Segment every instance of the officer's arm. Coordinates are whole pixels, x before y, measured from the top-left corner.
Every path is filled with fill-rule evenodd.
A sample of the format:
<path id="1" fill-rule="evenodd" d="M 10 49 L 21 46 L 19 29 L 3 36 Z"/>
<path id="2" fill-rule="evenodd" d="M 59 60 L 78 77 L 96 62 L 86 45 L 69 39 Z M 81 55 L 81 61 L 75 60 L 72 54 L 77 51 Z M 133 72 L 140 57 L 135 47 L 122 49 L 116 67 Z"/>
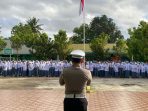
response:
<path id="1" fill-rule="evenodd" d="M 90 70 L 88 74 L 88 79 L 87 84 L 89 87 L 90 83 L 91 85 L 92 77 Z"/>
<path id="2" fill-rule="evenodd" d="M 59 81 L 60 85 L 64 85 L 65 83 L 63 77 L 63 72 L 60 76 Z"/>

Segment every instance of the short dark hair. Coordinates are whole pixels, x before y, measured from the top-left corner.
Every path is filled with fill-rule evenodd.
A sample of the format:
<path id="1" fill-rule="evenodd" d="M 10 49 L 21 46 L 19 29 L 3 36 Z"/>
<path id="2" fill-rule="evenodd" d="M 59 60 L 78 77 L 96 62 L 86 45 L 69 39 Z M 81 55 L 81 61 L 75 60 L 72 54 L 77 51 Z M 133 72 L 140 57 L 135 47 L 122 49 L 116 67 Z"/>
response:
<path id="1" fill-rule="evenodd" d="M 72 62 L 76 63 L 80 63 L 81 61 L 81 59 L 79 58 L 72 58 Z"/>

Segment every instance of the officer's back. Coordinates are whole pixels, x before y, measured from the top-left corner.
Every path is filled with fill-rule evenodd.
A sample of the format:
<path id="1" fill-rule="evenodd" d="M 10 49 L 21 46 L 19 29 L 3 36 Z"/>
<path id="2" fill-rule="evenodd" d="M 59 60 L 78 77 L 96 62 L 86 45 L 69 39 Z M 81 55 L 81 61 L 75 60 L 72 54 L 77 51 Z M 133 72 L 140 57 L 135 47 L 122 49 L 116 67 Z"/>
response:
<path id="1" fill-rule="evenodd" d="M 85 93 L 86 92 L 85 89 L 86 85 L 90 85 L 92 79 L 91 72 L 88 70 L 81 67 L 82 63 L 84 63 L 84 59 L 85 53 L 83 51 L 79 50 L 76 50 L 71 52 L 72 58 L 72 66 L 68 68 L 65 68 L 60 76 L 59 82 L 61 85 L 65 85 L 65 92 L 64 107 L 64 111 L 87 111 L 87 101 Z"/>
<path id="2" fill-rule="evenodd" d="M 83 94 L 85 93 L 85 89 L 84 89 L 86 85 L 90 85 L 91 79 L 91 74 L 89 70 L 79 67 L 72 66 L 68 68 L 65 68 L 63 71 L 63 75 L 61 76 L 63 76 L 60 80 L 60 84 L 63 85 L 65 84 L 65 94 L 66 94 L 77 93 L 75 94 L 83 93 Z M 62 78 L 64 78 L 64 82 L 63 80 Z"/>

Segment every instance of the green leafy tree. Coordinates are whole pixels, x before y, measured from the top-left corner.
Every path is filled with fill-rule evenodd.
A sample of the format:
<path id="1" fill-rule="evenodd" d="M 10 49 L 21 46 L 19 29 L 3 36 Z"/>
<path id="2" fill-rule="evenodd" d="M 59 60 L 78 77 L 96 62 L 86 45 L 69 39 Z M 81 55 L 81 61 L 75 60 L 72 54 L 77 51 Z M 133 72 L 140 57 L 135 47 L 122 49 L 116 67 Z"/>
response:
<path id="1" fill-rule="evenodd" d="M 44 29 L 41 28 L 42 24 L 38 24 L 39 21 L 40 20 L 34 17 L 32 19 L 31 17 L 28 21 L 27 19 L 27 23 L 31 28 L 34 34 L 35 33 L 41 33 L 39 32 Z"/>
<path id="2" fill-rule="evenodd" d="M 41 59 L 45 60 L 46 59 L 51 58 L 52 54 L 53 52 L 54 54 L 53 46 L 53 42 L 49 38 L 46 33 L 42 33 L 39 31 L 43 30 L 39 27 L 42 25 L 38 25 L 38 22 L 39 20 L 35 18 L 34 18 L 27 20 L 27 24 L 23 24 L 21 23 L 17 25 L 12 28 L 11 37 L 10 39 L 12 39 L 14 43 L 13 45 L 14 49 L 16 47 L 18 50 L 19 48 L 17 47 L 21 44 L 22 45 L 24 45 L 31 49 L 29 50 L 32 55 L 32 59 L 38 59 L 42 60 Z M 17 46 L 15 46 L 15 42 L 14 38 L 19 40 L 17 41 L 19 41 Z"/>
<path id="3" fill-rule="evenodd" d="M 56 51 L 59 56 L 60 60 L 65 60 L 68 54 L 70 53 L 71 49 L 69 48 L 71 43 L 68 39 L 66 32 L 67 31 L 59 30 L 58 34 L 54 35 L 54 46 Z"/>
<path id="4" fill-rule="evenodd" d="M 84 25 L 83 23 L 80 27 L 75 27 L 73 31 L 74 34 L 71 38 L 72 42 L 76 44 L 78 44 L 83 43 L 84 37 L 83 32 L 84 34 L 83 30 L 84 28 L 83 24 Z M 85 42 L 88 43 L 90 42 L 89 35 L 89 25 L 87 24 L 85 24 Z"/>
<path id="5" fill-rule="evenodd" d="M 30 33 L 30 35 L 27 39 L 26 37 L 25 40 L 24 44 L 29 48 L 30 48 L 30 52 L 33 56 L 34 54 L 34 50 L 36 49 L 34 49 L 37 44 L 36 43 L 36 42 L 40 37 L 41 34 L 34 33 Z"/>
<path id="6" fill-rule="evenodd" d="M 90 37 L 89 39 L 91 40 L 95 38 L 102 33 L 105 33 L 109 35 L 110 37 L 108 40 L 109 43 L 115 43 L 115 42 L 117 38 L 119 39 L 123 38 L 123 34 L 122 36 L 120 29 L 119 31 L 116 25 L 113 21 L 113 19 L 109 18 L 105 15 L 100 16 L 102 17 L 96 17 L 91 21 L 90 26 L 90 33 L 89 37 Z"/>
<path id="7" fill-rule="evenodd" d="M 31 27 L 29 27 L 31 26 L 27 24 L 23 24 L 21 23 L 13 27 L 11 32 L 11 36 L 15 36 L 19 37 L 22 41 L 22 44 L 27 46 L 27 47 L 31 49 L 30 51 L 32 55 L 34 51 L 35 42 L 36 38 L 40 36 L 38 35 L 40 34 L 36 33 L 33 32 Z"/>
<path id="8" fill-rule="evenodd" d="M 5 48 L 7 44 L 4 40 L 2 36 L 0 38 L 0 51 L 1 51 Z"/>
<path id="9" fill-rule="evenodd" d="M 96 57 L 96 59 L 103 60 L 104 59 L 106 50 L 105 49 L 105 45 L 107 45 L 109 37 L 110 36 L 104 33 L 103 33 L 101 34 L 96 38 L 91 41 L 90 46 L 91 49 L 94 53 Z"/>
<path id="10" fill-rule="evenodd" d="M 116 46 L 115 46 L 112 48 L 116 51 L 117 55 L 119 55 L 123 53 L 126 53 L 127 51 L 127 49 L 126 40 L 122 39 L 118 39 L 116 42 Z"/>
<path id="11" fill-rule="evenodd" d="M 130 37 L 127 41 L 128 51 L 129 56 L 135 60 L 140 61 L 148 61 L 148 23 L 144 21 L 141 21 L 138 27 L 136 29 L 135 27 L 131 29 L 128 30 Z"/>
<path id="12" fill-rule="evenodd" d="M 16 25 L 12 28 L 11 35 L 10 39 L 12 43 L 12 48 L 16 49 L 17 51 L 17 60 L 18 58 L 18 50 L 21 49 L 22 45 L 26 45 L 28 48 L 29 45 L 27 44 L 32 43 L 34 42 L 30 41 L 31 38 L 31 41 L 34 36 L 32 35 L 34 35 L 30 26 L 25 24 L 19 23 L 20 24 Z M 31 47 L 30 45 L 29 49 Z"/>
<path id="13" fill-rule="evenodd" d="M 11 47 L 16 50 L 17 54 L 17 61 L 18 59 L 18 53 L 19 51 L 22 47 L 22 41 L 20 37 L 16 35 L 15 36 L 11 36 L 10 40 L 11 42 Z"/>
<path id="14" fill-rule="evenodd" d="M 55 53 L 53 47 L 54 44 L 53 43 L 49 37 L 48 39 L 48 35 L 46 33 L 42 33 L 41 35 L 40 33 L 40 37 L 39 35 L 35 40 L 34 45 L 35 43 L 34 47 L 34 51 L 35 49 L 34 55 L 37 59 L 42 60 L 52 59 L 53 54 Z"/>
<path id="15" fill-rule="evenodd" d="M 32 32 L 32 33 L 29 34 L 33 35 L 27 38 L 26 39 L 25 45 L 30 48 L 32 49 L 30 51 L 33 56 L 34 54 L 34 50 L 36 49 L 34 49 L 36 45 L 36 43 L 35 43 L 38 38 L 40 38 L 41 34 L 42 35 L 40 31 L 44 29 L 41 28 L 42 24 L 39 24 L 39 19 L 38 19 L 34 17 L 30 18 L 28 21 L 27 19 L 27 24 L 25 25 L 27 25 L 31 28 Z"/>
<path id="16" fill-rule="evenodd" d="M 7 44 L 4 40 L 2 36 L 0 35 L 0 51 L 1 51 L 5 48 Z M 0 28 L 0 33 L 1 35 L 1 26 Z"/>
<path id="17" fill-rule="evenodd" d="M 27 44 L 29 38 L 33 37 L 33 33 L 31 27 L 30 26 L 25 24 L 19 23 L 20 24 L 16 25 L 12 28 L 11 35 L 12 36 L 17 36 L 21 39 L 23 44 Z"/>

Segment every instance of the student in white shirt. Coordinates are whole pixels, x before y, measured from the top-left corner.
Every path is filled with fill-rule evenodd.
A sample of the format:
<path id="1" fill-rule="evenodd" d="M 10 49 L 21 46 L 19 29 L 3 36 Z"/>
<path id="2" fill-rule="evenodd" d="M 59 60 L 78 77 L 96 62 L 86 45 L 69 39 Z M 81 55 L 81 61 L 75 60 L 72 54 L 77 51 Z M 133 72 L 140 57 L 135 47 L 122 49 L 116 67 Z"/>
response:
<path id="1" fill-rule="evenodd" d="M 114 72 L 115 74 L 114 73 L 115 77 L 119 77 L 118 65 L 116 64 L 114 64 L 114 68 L 113 66 L 114 70 Z"/>
<path id="2" fill-rule="evenodd" d="M 49 63 L 46 62 L 44 68 L 45 72 L 45 76 L 48 77 L 49 75 Z"/>
<path id="3" fill-rule="evenodd" d="M 105 76 L 106 77 L 110 77 L 109 72 L 109 65 L 110 64 L 106 63 L 104 64 Z"/>
<path id="4" fill-rule="evenodd" d="M 4 62 L 3 63 L 3 69 L 2 74 L 5 78 L 7 76 L 7 72 L 8 66 L 6 61 Z"/>
<path id="5" fill-rule="evenodd" d="M 148 79 L 148 62 L 146 65 L 146 76 Z"/>
<path id="6" fill-rule="evenodd" d="M 12 66 L 10 61 L 8 61 L 8 65 L 7 63 L 8 67 L 7 74 L 8 76 L 12 76 L 11 73 Z"/>
<path id="7" fill-rule="evenodd" d="M 141 68 L 140 66 L 141 72 L 141 77 L 144 78 L 145 78 L 146 74 L 145 76 L 145 68 L 144 64 L 141 64 Z"/>
<path id="8" fill-rule="evenodd" d="M 94 71 L 92 70 L 94 70 L 94 66 L 93 63 L 90 63 L 89 66 L 89 70 L 91 71 L 92 77 L 94 75 Z"/>
<path id="9" fill-rule="evenodd" d="M 130 74 L 130 65 L 131 64 L 127 63 L 125 65 L 125 78 L 129 78 Z"/>
<path id="10" fill-rule="evenodd" d="M 28 68 L 29 72 L 29 77 L 32 77 L 33 75 L 33 71 L 34 67 L 32 62 L 29 62 Z"/>
<path id="11" fill-rule="evenodd" d="M 57 77 L 58 77 L 59 71 L 59 67 L 58 69 L 59 65 L 57 62 L 55 65 L 55 71 L 54 76 Z"/>
<path id="12" fill-rule="evenodd" d="M 59 75 L 58 75 L 59 77 L 62 72 L 63 70 L 63 65 L 64 64 L 60 63 L 59 68 Z"/>
<path id="13" fill-rule="evenodd" d="M 27 76 L 27 62 L 23 62 L 22 64 L 23 72 L 22 76 L 24 77 Z"/>

